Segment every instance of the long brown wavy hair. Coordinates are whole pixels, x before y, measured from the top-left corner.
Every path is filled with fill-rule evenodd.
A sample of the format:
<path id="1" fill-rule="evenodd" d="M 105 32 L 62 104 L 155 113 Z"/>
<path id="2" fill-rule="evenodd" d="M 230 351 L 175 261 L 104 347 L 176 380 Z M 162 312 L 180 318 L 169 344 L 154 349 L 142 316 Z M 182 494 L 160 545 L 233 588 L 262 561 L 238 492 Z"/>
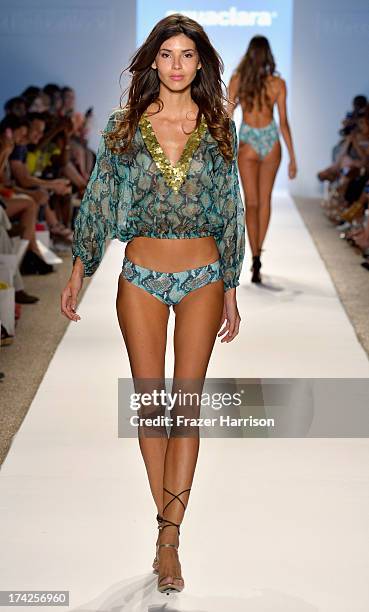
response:
<path id="1" fill-rule="evenodd" d="M 258 110 L 261 111 L 264 104 L 272 109 L 271 101 L 267 91 L 266 82 L 269 75 L 279 74 L 276 70 L 276 65 L 274 57 L 272 53 L 268 39 L 264 36 L 260 35 L 256 35 L 250 41 L 246 52 L 236 68 L 233 75 L 239 75 L 238 101 L 244 104 L 248 112 L 252 112 L 254 105 L 256 99 L 258 103 Z"/>
<path id="2" fill-rule="evenodd" d="M 200 24 L 194 20 L 182 14 L 174 13 L 160 20 L 152 30 L 144 42 L 138 49 L 133 56 L 128 67 L 123 70 L 120 76 L 127 70 L 133 75 L 129 86 L 120 96 L 120 106 L 114 110 L 125 110 L 124 115 L 116 112 L 116 125 L 114 129 L 103 133 L 105 137 L 107 146 L 115 153 L 124 153 L 129 149 L 141 115 L 152 102 L 160 102 L 162 109 L 163 103 L 159 96 L 160 81 L 157 70 L 153 69 L 151 65 L 155 59 L 163 42 L 173 36 L 183 33 L 194 42 L 201 62 L 201 66 L 191 84 L 191 97 L 198 106 L 199 110 L 196 123 L 195 130 L 199 127 L 202 113 L 205 118 L 210 133 L 217 142 L 222 155 L 228 162 L 233 158 L 232 141 L 229 119 L 223 101 L 229 101 L 223 94 L 221 74 L 224 70 L 224 65 L 220 56 L 210 42 L 209 38 Z M 128 98 L 124 107 L 121 103 L 128 90 Z"/>

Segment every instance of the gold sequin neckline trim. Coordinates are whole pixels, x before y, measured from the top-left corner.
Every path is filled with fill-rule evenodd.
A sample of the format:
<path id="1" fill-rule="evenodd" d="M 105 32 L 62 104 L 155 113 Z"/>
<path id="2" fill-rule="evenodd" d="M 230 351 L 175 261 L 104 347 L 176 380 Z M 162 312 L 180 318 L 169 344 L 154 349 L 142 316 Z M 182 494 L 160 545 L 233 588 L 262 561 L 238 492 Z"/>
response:
<path id="1" fill-rule="evenodd" d="M 193 155 L 200 143 L 207 126 L 204 116 L 201 117 L 199 128 L 191 133 L 185 145 L 179 160 L 173 165 L 165 154 L 157 139 L 151 123 L 148 118 L 145 111 L 139 120 L 142 136 L 146 146 L 151 156 L 164 177 L 166 183 L 176 192 L 178 192 L 187 175 Z"/>

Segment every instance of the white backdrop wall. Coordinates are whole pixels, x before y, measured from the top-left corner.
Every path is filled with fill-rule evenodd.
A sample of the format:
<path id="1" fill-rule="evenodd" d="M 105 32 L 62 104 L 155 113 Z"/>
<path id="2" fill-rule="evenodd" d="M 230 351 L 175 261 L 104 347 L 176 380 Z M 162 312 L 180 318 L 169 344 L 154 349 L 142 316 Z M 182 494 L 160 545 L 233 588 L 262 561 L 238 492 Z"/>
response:
<path id="1" fill-rule="evenodd" d="M 337 142 L 340 122 L 346 112 L 350 110 L 352 98 L 359 93 L 369 96 L 369 0 L 295 0 L 294 14 L 292 71 L 290 112 L 299 168 L 298 178 L 290 182 L 290 193 L 313 197 L 321 192 L 321 185 L 316 178 L 316 172 L 330 163 L 332 146 Z"/>

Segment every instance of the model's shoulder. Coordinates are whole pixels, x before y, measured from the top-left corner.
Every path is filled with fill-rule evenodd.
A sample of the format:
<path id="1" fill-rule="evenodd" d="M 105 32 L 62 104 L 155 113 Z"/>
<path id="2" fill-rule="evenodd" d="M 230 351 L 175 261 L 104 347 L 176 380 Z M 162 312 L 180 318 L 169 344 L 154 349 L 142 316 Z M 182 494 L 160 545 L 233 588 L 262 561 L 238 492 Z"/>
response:
<path id="1" fill-rule="evenodd" d="M 116 107 L 113 109 L 112 110 L 110 116 L 117 117 L 115 118 L 124 117 L 128 110 L 128 107 L 126 106 L 124 107 Z"/>
<path id="2" fill-rule="evenodd" d="M 286 86 L 286 82 L 281 76 L 277 75 L 272 75 L 269 77 L 272 84 L 276 89 L 278 92 L 285 88 Z"/>
<path id="3" fill-rule="evenodd" d="M 124 108 L 114 108 L 110 113 L 108 118 L 107 127 L 108 129 L 112 129 L 115 128 L 116 124 L 123 120 L 124 118 L 126 113 L 126 109 Z"/>
<path id="4" fill-rule="evenodd" d="M 231 85 L 232 84 L 238 85 L 241 77 L 240 71 L 236 70 L 231 74 L 231 76 L 229 81 Z"/>

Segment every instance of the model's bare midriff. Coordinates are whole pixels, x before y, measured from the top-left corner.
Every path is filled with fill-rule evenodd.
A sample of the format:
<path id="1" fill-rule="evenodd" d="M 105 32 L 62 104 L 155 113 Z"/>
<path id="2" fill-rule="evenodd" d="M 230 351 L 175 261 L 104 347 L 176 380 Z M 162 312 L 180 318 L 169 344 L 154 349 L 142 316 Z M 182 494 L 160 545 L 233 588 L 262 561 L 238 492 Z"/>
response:
<path id="1" fill-rule="evenodd" d="M 273 114 L 265 104 L 260 112 L 258 109 L 258 104 L 254 102 L 254 109 L 250 112 L 246 111 L 242 104 L 241 105 L 243 116 L 243 121 L 252 127 L 259 128 L 263 128 L 270 124 L 273 118 Z M 267 92 L 273 108 L 277 98 L 279 89 L 279 77 L 273 76 L 268 76 Z"/>
<path id="2" fill-rule="evenodd" d="M 219 259 L 219 252 L 215 240 L 213 236 L 205 236 L 207 237 L 180 239 L 169 239 L 145 237 L 134 237 L 127 245 L 125 251 L 125 255 L 135 264 L 155 270 L 163 272 L 175 272 L 203 266 L 213 262 Z"/>

